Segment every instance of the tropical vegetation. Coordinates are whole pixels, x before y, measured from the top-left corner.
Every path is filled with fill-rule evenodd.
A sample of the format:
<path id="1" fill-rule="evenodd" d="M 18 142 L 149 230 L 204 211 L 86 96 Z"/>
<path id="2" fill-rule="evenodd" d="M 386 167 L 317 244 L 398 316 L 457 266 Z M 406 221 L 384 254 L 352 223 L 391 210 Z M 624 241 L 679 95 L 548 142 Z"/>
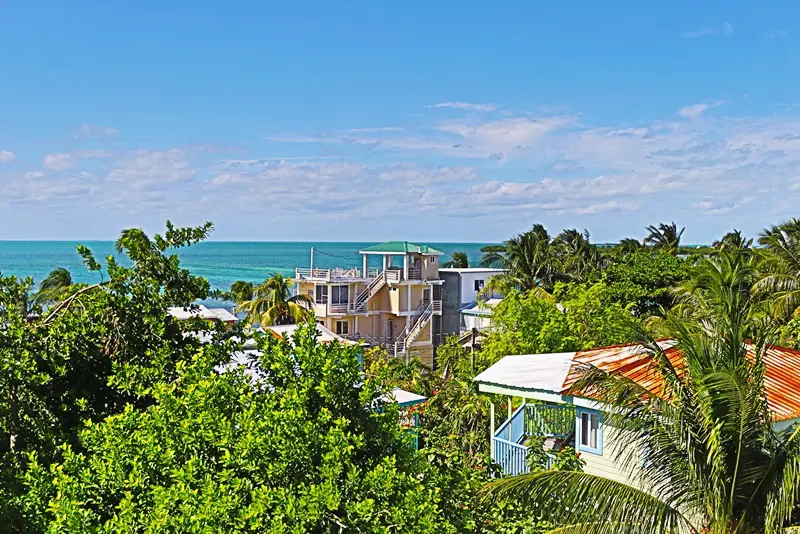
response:
<path id="1" fill-rule="evenodd" d="M 99 278 L 94 284 L 76 283 L 70 272 L 57 268 L 41 282 L 0 275 L 0 520 L 9 532 L 554 532 L 606 532 L 721 533 L 788 532 L 798 521 L 800 458 L 797 433 L 773 428 L 765 399 L 762 355 L 770 342 L 800 349 L 800 221 L 790 219 L 751 238 L 734 229 L 702 249 L 683 244 L 683 227 L 661 222 L 615 244 L 593 244 L 587 231 L 568 229 L 551 235 L 542 224 L 484 250 L 479 264 L 507 269 L 486 287 L 505 296 L 493 311 L 493 328 L 475 344 L 463 345 L 454 337 L 441 342 L 433 369 L 412 358 L 394 359 L 380 348 L 362 352 L 357 348 L 316 342 L 316 329 L 302 326 L 291 341 L 215 326 L 203 337 L 190 334 L 209 325 L 178 322 L 166 312 L 170 306 L 188 307 L 212 294 L 234 302 L 249 325 L 312 323 L 311 298 L 293 293 L 291 280 L 277 274 L 258 284 L 241 281 L 222 293 L 181 266 L 177 250 L 205 239 L 213 227 L 177 228 L 168 223 L 165 233 L 151 236 L 138 229 L 123 230 L 115 246 L 130 261 L 98 260 L 86 246 L 77 247 L 85 266 Z M 666 387 L 658 396 L 621 377 L 590 368 L 576 387 L 589 388 L 609 407 L 608 423 L 627 431 L 627 444 L 641 453 L 618 461 L 631 466 L 631 486 L 584 473 L 581 458 L 567 447 L 553 461 L 543 458 L 540 440 L 530 437 L 529 475 L 506 479 L 489 457 L 490 401 L 503 411 L 519 404 L 477 392 L 473 377 L 508 354 L 570 351 L 634 341 L 643 343 Z M 395 386 L 426 396 L 427 402 L 401 411 L 387 396 Z M 676 340 L 686 362 L 678 370 L 653 340 L 664 335 Z M 399 422 L 401 416 L 418 420 L 415 441 Z M 242 339 L 252 336 L 259 351 L 243 351 Z M 452 265 L 469 265 L 466 256 L 455 252 Z M 241 365 L 231 365 L 231 354 L 242 354 Z"/>

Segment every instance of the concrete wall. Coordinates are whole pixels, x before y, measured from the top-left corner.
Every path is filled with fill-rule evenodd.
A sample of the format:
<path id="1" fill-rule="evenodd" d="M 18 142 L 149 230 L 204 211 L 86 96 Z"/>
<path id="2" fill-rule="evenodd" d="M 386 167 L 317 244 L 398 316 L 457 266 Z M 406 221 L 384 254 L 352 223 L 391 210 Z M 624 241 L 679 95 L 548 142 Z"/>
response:
<path id="1" fill-rule="evenodd" d="M 446 338 L 449 335 L 455 334 L 460 331 L 462 318 L 458 310 L 461 305 L 461 292 L 460 277 L 459 273 L 453 272 L 442 271 L 438 274 L 444 282 L 442 289 L 442 295 L 443 307 L 441 319 L 441 326 L 442 336 Z"/>
<path id="2" fill-rule="evenodd" d="M 424 256 L 423 263 L 422 271 L 422 275 L 423 279 L 428 280 L 435 280 L 439 279 L 439 270 L 438 272 L 440 257 L 434 256 Z"/>

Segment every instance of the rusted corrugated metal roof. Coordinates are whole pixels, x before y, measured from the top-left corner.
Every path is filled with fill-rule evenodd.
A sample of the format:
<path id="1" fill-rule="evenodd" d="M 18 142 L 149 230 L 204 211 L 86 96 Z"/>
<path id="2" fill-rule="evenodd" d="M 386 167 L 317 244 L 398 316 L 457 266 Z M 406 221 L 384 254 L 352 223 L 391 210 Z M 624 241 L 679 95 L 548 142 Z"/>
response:
<path id="1" fill-rule="evenodd" d="M 582 351 L 575 354 L 572 365 L 564 382 L 562 393 L 567 393 L 582 376 L 585 366 L 589 365 L 610 373 L 618 373 L 636 382 L 652 393 L 660 396 L 664 394 L 664 384 L 651 355 L 640 344 L 628 344 Z M 765 367 L 765 390 L 768 403 L 774 421 L 781 421 L 800 417 L 800 351 L 771 345 L 765 352 L 763 359 Z M 678 374 L 682 374 L 683 366 L 683 357 L 672 340 L 660 340 L 659 344 Z M 753 347 L 748 345 L 748 356 L 754 357 Z"/>

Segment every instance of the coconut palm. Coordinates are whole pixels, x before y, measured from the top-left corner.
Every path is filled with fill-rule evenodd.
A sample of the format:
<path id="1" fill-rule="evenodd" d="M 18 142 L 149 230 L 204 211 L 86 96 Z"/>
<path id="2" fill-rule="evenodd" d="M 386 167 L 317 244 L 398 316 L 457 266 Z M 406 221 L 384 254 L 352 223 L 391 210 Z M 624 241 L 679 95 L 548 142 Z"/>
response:
<path id="1" fill-rule="evenodd" d="M 567 280 L 580 282 L 585 281 L 591 272 L 601 267 L 603 262 L 602 256 L 597 247 L 590 242 L 588 230 L 581 232 L 575 229 L 565 229 L 553 240 L 552 245 L 559 260 L 561 273 Z"/>
<path id="2" fill-rule="evenodd" d="M 464 252 L 458 251 L 452 253 L 450 261 L 445 262 L 442 266 L 446 268 L 469 268 L 469 260 L 467 254 Z"/>
<path id="3" fill-rule="evenodd" d="M 637 240 L 633 238 L 624 238 L 614 247 L 620 254 L 623 257 L 627 256 L 638 251 L 642 248 L 642 244 Z"/>
<path id="4" fill-rule="evenodd" d="M 800 305 L 800 219 L 795 218 L 764 230 L 757 241 L 764 247 L 764 257 L 760 266 L 761 276 L 753 288 L 757 293 L 768 297 L 771 302 L 773 312 L 778 315 L 785 316 L 794 312 Z"/>
<path id="5" fill-rule="evenodd" d="M 747 239 L 740 230 L 734 230 L 725 234 L 720 240 L 716 241 L 711 246 L 718 251 L 729 250 L 743 251 L 752 248 L 753 239 Z"/>
<path id="6" fill-rule="evenodd" d="M 796 532 L 800 499 L 800 433 L 793 428 L 778 430 L 774 427 L 765 394 L 763 357 L 773 332 L 768 324 L 753 324 L 750 298 L 741 288 L 743 278 L 739 264 L 718 266 L 721 275 L 705 280 L 703 294 L 708 315 L 700 321 L 667 318 L 682 364 L 670 357 L 654 342 L 643 344 L 641 357 L 651 357 L 651 379 L 663 383 L 663 390 L 656 393 L 631 380 L 588 366 L 575 390 L 588 391 L 605 407 L 604 424 L 628 442 L 613 453 L 632 483 L 627 484 L 597 475 L 573 471 L 543 471 L 502 480 L 491 485 L 489 491 L 515 497 L 529 504 L 558 526 L 553 532 L 597 533 L 718 534 L 742 534 Z M 724 272 L 731 266 L 738 274 Z"/>
<path id="7" fill-rule="evenodd" d="M 507 277 L 511 278 L 522 292 L 538 287 L 551 291 L 561 273 L 555 248 L 552 244 L 550 236 L 544 227 L 536 223 L 531 229 L 505 242 L 505 268 L 509 270 Z"/>
<path id="8" fill-rule="evenodd" d="M 661 223 L 657 227 L 652 225 L 647 227 L 648 234 L 644 241 L 645 245 L 651 245 L 655 248 L 666 250 L 673 254 L 677 253 L 681 238 L 684 231 L 685 227 L 678 230 L 677 226 L 673 221 L 669 224 Z"/>
<path id="9" fill-rule="evenodd" d="M 480 262 L 480 266 L 486 268 L 502 268 L 505 263 L 505 245 L 489 245 L 481 248 L 482 256 Z"/>
<path id="10" fill-rule="evenodd" d="M 257 323 L 263 326 L 298 323 L 306 321 L 310 318 L 311 312 L 310 308 L 313 303 L 312 299 L 307 295 L 300 293 L 293 295 L 292 279 L 276 273 L 259 285 L 252 288 L 251 298 L 237 304 L 236 311 L 245 313 L 250 324 Z M 246 295 L 246 282 L 237 288 L 242 291 L 239 296 Z"/>
<path id="11" fill-rule="evenodd" d="M 70 271 L 62 267 L 53 269 L 40 283 L 38 290 L 34 295 L 32 301 L 35 304 L 46 306 L 54 303 L 62 299 L 69 294 L 70 288 L 74 285 Z"/>

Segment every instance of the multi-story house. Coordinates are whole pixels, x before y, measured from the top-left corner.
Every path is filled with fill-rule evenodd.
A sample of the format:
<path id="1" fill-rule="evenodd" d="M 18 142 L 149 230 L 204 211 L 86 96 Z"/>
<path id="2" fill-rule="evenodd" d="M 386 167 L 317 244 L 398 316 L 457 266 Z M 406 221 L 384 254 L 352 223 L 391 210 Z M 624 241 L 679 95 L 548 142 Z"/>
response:
<path id="1" fill-rule="evenodd" d="M 428 365 L 434 365 L 434 348 L 441 338 L 442 288 L 443 281 L 439 276 L 439 260 L 444 253 L 426 245 L 418 245 L 402 241 L 392 241 L 359 250 L 363 267 L 346 269 L 297 268 L 295 275 L 296 290 L 311 297 L 317 321 L 337 334 L 346 338 L 364 340 L 367 344 L 384 346 L 391 355 L 405 358 L 416 356 Z M 380 263 L 380 268 L 368 268 L 369 263 Z M 376 256 L 380 257 L 379 262 L 368 260 Z"/>
<path id="2" fill-rule="evenodd" d="M 490 325 L 492 308 L 499 300 L 500 295 L 489 295 L 489 299 L 484 302 L 479 302 L 479 295 L 492 277 L 506 273 L 506 269 L 478 267 L 480 268 L 446 268 L 440 269 L 440 277 L 445 282 L 443 292 L 442 332 L 445 337 L 454 334 L 461 334 L 466 330 L 476 329 L 481 330 Z"/>

